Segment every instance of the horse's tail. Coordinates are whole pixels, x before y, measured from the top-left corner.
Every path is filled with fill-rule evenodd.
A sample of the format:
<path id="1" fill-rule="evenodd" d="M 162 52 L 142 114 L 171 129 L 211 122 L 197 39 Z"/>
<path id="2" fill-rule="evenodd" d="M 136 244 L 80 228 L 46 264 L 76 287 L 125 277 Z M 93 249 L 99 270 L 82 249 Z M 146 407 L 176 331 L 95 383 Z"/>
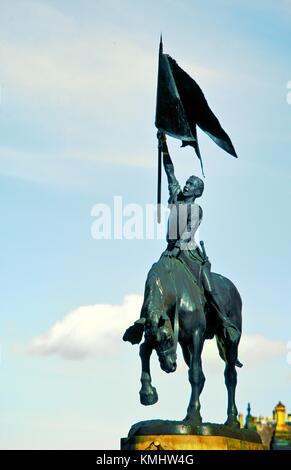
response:
<path id="1" fill-rule="evenodd" d="M 216 341 L 220 357 L 226 362 L 226 356 L 224 344 L 223 340 L 216 335 Z M 240 368 L 244 366 L 243 365 L 237 358 L 236 364 L 235 365 Z"/>

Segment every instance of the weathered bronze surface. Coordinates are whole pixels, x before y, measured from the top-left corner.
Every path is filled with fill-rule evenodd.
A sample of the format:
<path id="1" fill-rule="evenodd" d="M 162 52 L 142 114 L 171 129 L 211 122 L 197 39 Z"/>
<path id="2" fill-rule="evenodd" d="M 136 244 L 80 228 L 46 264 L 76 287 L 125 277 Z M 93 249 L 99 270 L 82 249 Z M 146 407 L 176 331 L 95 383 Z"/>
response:
<path id="1" fill-rule="evenodd" d="M 195 446 L 206 445 L 203 439 L 213 438 L 212 445 L 219 437 L 223 448 L 241 448 L 245 445 L 252 447 L 261 446 L 261 439 L 257 433 L 239 429 L 238 413 L 235 401 L 235 391 L 237 383 L 236 367 L 243 366 L 238 359 L 238 349 L 242 328 L 242 303 L 240 295 L 234 284 L 224 276 L 213 272 L 203 242 L 198 246 L 195 240 L 195 234 L 202 220 L 203 210 L 195 201 L 203 195 L 204 181 L 197 176 L 190 176 L 182 189 L 177 181 L 166 141 L 166 134 L 173 136 L 194 147 L 198 156 L 202 163 L 197 140 L 196 125 L 200 126 L 217 144 L 229 153 L 236 157 L 234 148 L 229 138 L 210 109 L 200 87 L 170 57 L 163 54 L 161 42 L 160 49 L 156 120 L 159 154 L 158 200 L 160 203 L 161 160 L 168 180 L 170 213 L 168 222 L 167 245 L 159 260 L 153 265 L 148 274 L 145 286 L 144 299 L 139 319 L 125 331 L 123 339 L 137 345 L 145 338 L 140 347 L 140 355 L 142 367 L 140 401 L 144 406 L 152 405 L 158 401 L 157 389 L 151 384 L 150 359 L 152 352 L 156 349 L 161 369 L 168 373 L 176 371 L 177 345 L 180 344 L 185 362 L 189 370 L 188 374 L 191 387 L 191 394 L 185 418 L 180 421 L 168 421 L 156 420 L 137 423 L 130 430 L 128 439 L 132 439 L 132 449 L 142 436 L 162 436 L 170 445 L 184 446 L 179 441 L 178 437 L 187 436 Z M 200 411 L 200 398 L 204 385 L 205 379 L 202 368 L 201 356 L 205 340 L 215 338 L 219 354 L 226 364 L 224 374 L 228 397 L 226 419 L 225 425 L 203 423 Z M 173 436 L 177 436 L 176 445 L 170 443 Z"/>
<path id="2" fill-rule="evenodd" d="M 225 381 L 228 393 L 227 425 L 239 426 L 235 401 L 235 391 L 237 379 L 236 366 L 241 366 L 238 357 L 238 346 L 241 334 L 241 315 L 242 303 L 239 293 L 233 283 L 224 276 L 211 272 L 211 266 L 202 244 L 202 251 L 197 246 L 194 237 L 202 218 L 202 209 L 194 201 L 203 194 L 204 184 L 198 177 L 190 176 L 182 190 L 174 174 L 174 167 L 166 145 L 165 136 L 161 135 L 164 167 L 168 178 L 170 197 L 170 212 L 167 239 L 167 248 L 149 271 L 145 287 L 144 300 L 139 320 L 125 332 L 123 339 L 134 344 L 140 343 L 144 333 L 144 341 L 139 348 L 142 365 L 140 400 L 143 405 L 151 405 L 157 402 L 158 398 L 157 392 L 152 383 L 150 371 L 150 357 L 154 348 L 157 352 L 161 367 L 167 374 L 176 370 L 176 352 L 177 342 L 181 346 L 184 359 L 189 369 L 189 379 L 191 386 L 191 395 L 184 423 L 194 426 L 203 424 L 200 412 L 200 395 L 203 389 L 205 378 L 202 370 L 201 355 L 205 339 L 216 337 L 219 354 L 225 362 Z"/>

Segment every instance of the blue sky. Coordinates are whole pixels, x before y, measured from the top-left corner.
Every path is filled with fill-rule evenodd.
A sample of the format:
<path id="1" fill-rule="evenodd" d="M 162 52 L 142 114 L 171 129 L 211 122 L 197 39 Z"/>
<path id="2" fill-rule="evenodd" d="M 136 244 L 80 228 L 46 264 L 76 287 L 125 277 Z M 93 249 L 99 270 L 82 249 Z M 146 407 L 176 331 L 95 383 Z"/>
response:
<path id="1" fill-rule="evenodd" d="M 122 196 L 124 203 L 154 204 L 156 195 L 156 142 L 154 124 L 158 40 L 163 31 L 164 48 L 199 82 L 212 108 L 231 137 L 239 157 L 237 161 L 225 154 L 206 137 L 200 134 L 200 145 L 206 173 L 205 192 L 201 201 L 205 217 L 200 232 L 215 270 L 231 278 L 242 293 L 245 342 L 240 353 L 245 367 L 239 371 L 238 406 L 242 412 L 250 400 L 255 414 L 269 415 L 278 400 L 283 401 L 291 413 L 290 389 L 291 370 L 287 360 L 287 342 L 291 340 L 290 299 L 290 179 L 291 107 L 287 102 L 287 82 L 291 80 L 290 55 L 291 3 L 287 0 L 140 1 L 50 1 L 12 0 L 1 4 L 0 25 L 1 57 L 0 155 L 1 261 L 0 337 L 1 349 L 0 380 L 0 448 L 118 448 L 120 439 L 135 421 L 157 417 L 179 419 L 184 416 L 190 391 L 181 357 L 179 372 L 170 376 L 163 374 L 153 358 L 153 376 L 160 395 L 159 404 L 145 409 L 138 403 L 139 365 L 137 350 L 119 341 L 123 326 L 137 315 L 147 271 L 165 247 L 163 240 L 95 240 L 91 237 L 92 207 L 99 202 L 113 205 L 114 195 Z M 205 357 L 206 383 L 202 398 L 204 419 L 221 422 L 225 417 L 225 393 L 223 381 L 223 367 L 211 345 L 207 345 Z M 168 140 L 179 181 L 194 173 L 200 175 L 199 165 L 190 149 L 180 150 L 178 141 Z M 66 327 L 75 317 L 79 327 L 76 336 L 68 334 Z M 59 325 L 60 341 L 47 344 L 57 330 L 48 334 L 55 325 Z M 135 294 L 129 305 L 123 298 Z M 168 197 L 164 179 L 163 201 Z M 34 350 L 35 338 L 39 338 L 40 346 Z"/>

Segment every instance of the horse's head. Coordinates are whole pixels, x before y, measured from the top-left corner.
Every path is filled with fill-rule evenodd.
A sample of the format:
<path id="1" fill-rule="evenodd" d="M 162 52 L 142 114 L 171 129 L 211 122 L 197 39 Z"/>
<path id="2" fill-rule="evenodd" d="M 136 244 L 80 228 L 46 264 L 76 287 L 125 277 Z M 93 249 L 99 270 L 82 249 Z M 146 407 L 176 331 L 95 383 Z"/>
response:
<path id="1" fill-rule="evenodd" d="M 162 321 L 162 324 L 159 328 L 157 340 L 156 345 L 156 349 L 160 364 L 162 370 L 168 373 L 175 371 L 177 366 L 177 358 L 176 349 L 177 345 L 175 341 L 173 331 L 170 320 L 168 319 Z"/>

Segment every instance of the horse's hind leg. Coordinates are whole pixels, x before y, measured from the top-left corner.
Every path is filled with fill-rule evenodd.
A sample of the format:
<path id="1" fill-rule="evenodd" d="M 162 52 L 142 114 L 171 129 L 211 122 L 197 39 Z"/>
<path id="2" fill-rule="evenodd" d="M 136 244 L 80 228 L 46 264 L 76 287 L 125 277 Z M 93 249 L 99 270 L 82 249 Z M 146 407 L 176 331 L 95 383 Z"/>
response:
<path id="1" fill-rule="evenodd" d="M 228 396 L 227 418 L 226 425 L 235 426 L 235 427 L 239 426 L 239 422 L 237 418 L 238 412 L 235 401 L 235 391 L 237 383 L 237 374 L 235 366 L 237 360 L 238 352 L 238 342 L 231 342 L 229 339 L 225 348 L 225 355 L 226 363 L 224 375 L 225 377 L 225 383 L 227 388 Z"/>
<path id="2" fill-rule="evenodd" d="M 202 366 L 201 357 L 204 341 L 204 334 L 205 328 L 198 328 L 193 332 L 193 344 L 191 357 L 191 361 L 189 369 L 189 379 L 191 386 L 192 391 L 189 405 L 187 411 L 187 415 L 185 421 L 193 425 L 200 425 L 202 422 L 202 418 L 200 412 L 200 400 L 199 398 L 205 383 L 205 377 L 203 373 Z"/>
<path id="3" fill-rule="evenodd" d="M 158 400 L 158 395 L 155 387 L 153 387 L 151 383 L 150 366 L 150 358 L 153 349 L 149 341 L 146 340 L 145 342 L 141 344 L 140 349 L 140 355 L 142 368 L 141 381 L 140 400 L 141 404 L 146 405 L 151 405 L 155 404 Z"/>

